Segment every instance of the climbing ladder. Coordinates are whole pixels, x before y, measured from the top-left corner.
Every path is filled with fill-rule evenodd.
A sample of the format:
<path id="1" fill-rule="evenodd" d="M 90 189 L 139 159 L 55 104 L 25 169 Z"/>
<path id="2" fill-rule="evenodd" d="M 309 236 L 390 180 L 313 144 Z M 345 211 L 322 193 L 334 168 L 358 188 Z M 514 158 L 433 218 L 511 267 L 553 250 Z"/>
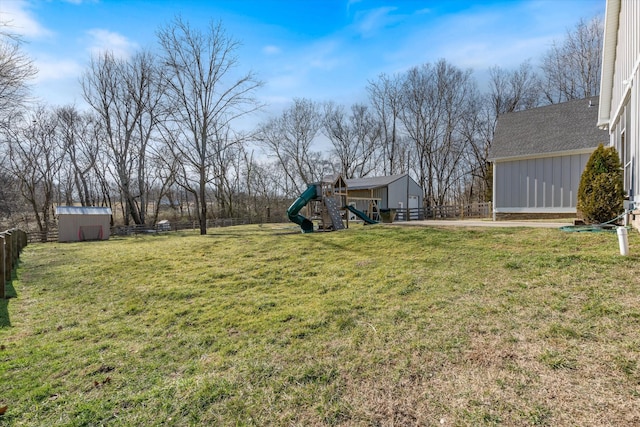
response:
<path id="1" fill-rule="evenodd" d="M 342 219 L 341 214 L 336 201 L 335 197 L 328 197 L 324 199 L 324 200 L 327 211 L 332 223 L 334 231 L 335 230 L 345 229 Z"/>

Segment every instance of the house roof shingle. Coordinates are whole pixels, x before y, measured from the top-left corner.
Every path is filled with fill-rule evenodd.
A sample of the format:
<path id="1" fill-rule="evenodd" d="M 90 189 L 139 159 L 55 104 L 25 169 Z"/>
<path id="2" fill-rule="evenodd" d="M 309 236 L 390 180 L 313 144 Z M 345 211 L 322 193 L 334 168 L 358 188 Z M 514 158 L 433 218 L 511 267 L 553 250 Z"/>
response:
<path id="1" fill-rule="evenodd" d="M 598 147 L 599 143 L 608 144 L 608 132 L 597 128 L 598 110 L 598 96 L 586 99 L 577 100 L 501 115 L 498 120 L 489 156 L 490 161 L 508 158 L 540 155 Z"/>

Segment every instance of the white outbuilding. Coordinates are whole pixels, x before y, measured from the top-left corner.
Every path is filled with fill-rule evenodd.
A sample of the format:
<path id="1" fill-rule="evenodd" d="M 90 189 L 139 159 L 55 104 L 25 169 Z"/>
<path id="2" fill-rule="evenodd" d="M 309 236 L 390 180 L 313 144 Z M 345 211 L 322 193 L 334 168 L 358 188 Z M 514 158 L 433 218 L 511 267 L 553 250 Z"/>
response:
<path id="1" fill-rule="evenodd" d="M 582 173 L 591 154 L 599 145 L 607 142 L 607 133 L 597 128 L 598 97 L 585 98 L 506 114 L 499 116 L 488 160 L 493 163 L 493 219 L 542 218 L 576 217 L 577 213 L 577 194 Z"/>
<path id="2" fill-rule="evenodd" d="M 110 208 L 106 207 L 60 206 L 56 208 L 56 213 L 58 220 L 59 235 L 58 242 L 70 242 L 96 240 L 108 240 L 110 236 L 110 225 L 112 212 Z"/>
<path id="3" fill-rule="evenodd" d="M 380 211 L 395 209 L 402 220 L 413 219 L 420 219 L 423 202 L 423 190 L 419 184 L 407 174 L 398 175 L 345 179 L 348 191 L 347 202 L 354 207 L 366 213 L 374 220 L 380 220 Z"/>

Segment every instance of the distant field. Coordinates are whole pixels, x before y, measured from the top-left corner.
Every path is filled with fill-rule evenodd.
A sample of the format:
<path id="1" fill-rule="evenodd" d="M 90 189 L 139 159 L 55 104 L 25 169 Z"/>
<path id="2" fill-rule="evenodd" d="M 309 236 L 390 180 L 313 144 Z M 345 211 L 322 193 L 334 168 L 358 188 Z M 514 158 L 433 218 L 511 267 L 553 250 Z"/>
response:
<path id="1" fill-rule="evenodd" d="M 640 235 L 630 234 L 630 257 L 620 257 L 615 233 L 566 233 L 553 229 L 488 228 L 450 229 L 387 226 L 353 227 L 342 232 L 300 234 L 298 228 L 285 224 L 211 229 L 208 236 L 185 233 L 119 238 L 104 242 L 29 245 L 23 254 L 17 276 L 8 291 L 16 297 L 0 303 L 0 408 L 7 406 L 0 425 L 69 426 L 237 425 L 452 426 L 546 426 L 640 425 L 640 284 L 638 278 Z"/>

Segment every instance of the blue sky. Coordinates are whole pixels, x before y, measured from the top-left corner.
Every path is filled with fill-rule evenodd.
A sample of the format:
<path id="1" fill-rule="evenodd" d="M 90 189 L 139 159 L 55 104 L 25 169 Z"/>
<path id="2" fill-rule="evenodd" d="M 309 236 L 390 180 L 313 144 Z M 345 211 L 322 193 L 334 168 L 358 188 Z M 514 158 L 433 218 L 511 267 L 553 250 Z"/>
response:
<path id="1" fill-rule="evenodd" d="M 0 0 L 1 21 L 10 22 L 15 33 L 21 34 L 26 43 L 24 48 L 41 71 L 34 85 L 34 93 L 47 103 L 57 105 L 75 104 L 82 107 L 83 103 L 78 81 L 92 54 L 108 48 L 124 58 L 140 48 L 156 48 L 155 32 L 178 14 L 193 26 L 205 28 L 210 21 L 221 21 L 228 34 L 242 43 L 237 53 L 241 69 L 254 71 L 265 84 L 258 94 L 259 98 L 270 106 L 262 114 L 277 113 L 295 97 L 304 97 L 319 101 L 331 100 L 346 104 L 364 101 L 366 83 L 382 73 L 392 74 L 405 71 L 411 67 L 443 58 L 462 69 L 472 68 L 476 79 L 481 86 L 488 69 L 496 65 L 510 70 L 529 58 L 535 65 L 554 40 L 558 41 L 581 19 L 604 14 L 605 0 L 422 0 L 212 0 L 208 1 L 120 0 Z"/>

